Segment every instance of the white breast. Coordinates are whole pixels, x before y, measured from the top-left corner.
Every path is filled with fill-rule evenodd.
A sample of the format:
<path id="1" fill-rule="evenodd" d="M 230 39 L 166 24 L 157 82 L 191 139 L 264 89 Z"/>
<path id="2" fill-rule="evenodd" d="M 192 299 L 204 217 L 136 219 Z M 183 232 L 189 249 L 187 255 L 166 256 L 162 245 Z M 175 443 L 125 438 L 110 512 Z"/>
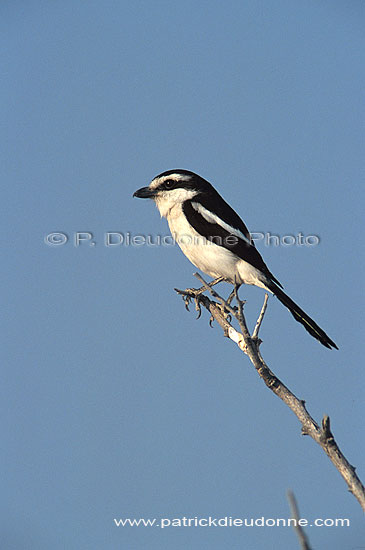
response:
<path id="1" fill-rule="evenodd" d="M 171 233 L 183 252 L 192 263 L 200 270 L 212 277 L 217 277 L 222 276 L 234 281 L 235 274 L 237 273 L 236 264 L 239 259 L 230 251 L 209 241 L 200 235 L 191 227 L 181 209 L 181 205 L 178 205 L 171 209 L 167 217 Z"/>

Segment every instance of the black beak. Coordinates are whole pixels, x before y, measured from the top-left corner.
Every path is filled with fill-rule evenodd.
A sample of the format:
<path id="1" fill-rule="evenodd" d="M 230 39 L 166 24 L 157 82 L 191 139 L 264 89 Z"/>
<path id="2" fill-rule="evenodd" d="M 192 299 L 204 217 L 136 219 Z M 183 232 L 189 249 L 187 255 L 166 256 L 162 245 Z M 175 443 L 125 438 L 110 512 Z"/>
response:
<path id="1" fill-rule="evenodd" d="M 148 198 L 153 199 L 155 195 L 155 191 L 150 189 L 149 187 L 142 187 L 144 188 L 138 189 L 135 193 L 134 191 L 133 197 L 142 198 Z"/>

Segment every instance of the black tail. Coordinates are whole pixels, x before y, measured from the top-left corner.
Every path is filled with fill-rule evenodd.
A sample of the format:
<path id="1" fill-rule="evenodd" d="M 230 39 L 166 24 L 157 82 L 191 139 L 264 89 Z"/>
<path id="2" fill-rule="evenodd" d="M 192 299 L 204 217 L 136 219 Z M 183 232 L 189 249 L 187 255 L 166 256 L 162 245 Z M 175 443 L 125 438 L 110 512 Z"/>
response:
<path id="1" fill-rule="evenodd" d="M 330 349 L 334 348 L 338 349 L 337 345 L 331 340 L 328 336 L 306 313 L 287 295 L 273 282 L 269 287 L 271 291 L 275 294 L 282 304 L 284 304 L 289 310 L 297 321 L 302 324 L 307 331 L 322 344 L 326 347 Z"/>

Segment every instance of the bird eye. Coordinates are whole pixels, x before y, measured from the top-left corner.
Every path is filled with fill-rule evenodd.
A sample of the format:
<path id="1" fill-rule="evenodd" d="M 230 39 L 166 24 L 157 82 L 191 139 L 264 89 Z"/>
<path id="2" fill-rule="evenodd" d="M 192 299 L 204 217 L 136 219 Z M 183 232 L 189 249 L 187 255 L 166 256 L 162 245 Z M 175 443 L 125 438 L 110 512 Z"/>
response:
<path id="1" fill-rule="evenodd" d="M 173 186 L 175 182 L 173 182 L 175 181 L 171 179 L 164 181 L 164 187 L 167 189 L 171 189 Z"/>

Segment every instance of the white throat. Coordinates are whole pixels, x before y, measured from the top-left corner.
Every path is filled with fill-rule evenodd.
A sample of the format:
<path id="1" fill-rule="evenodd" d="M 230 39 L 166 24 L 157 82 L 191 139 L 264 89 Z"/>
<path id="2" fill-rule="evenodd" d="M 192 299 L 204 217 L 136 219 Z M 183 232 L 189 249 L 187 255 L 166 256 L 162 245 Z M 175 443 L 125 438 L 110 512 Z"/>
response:
<path id="1" fill-rule="evenodd" d="M 160 213 L 161 217 L 168 217 L 171 211 L 174 207 L 181 206 L 184 201 L 192 199 L 193 197 L 197 195 L 197 191 L 193 190 L 189 190 L 182 188 L 178 188 L 171 190 L 160 191 L 154 200 Z"/>

